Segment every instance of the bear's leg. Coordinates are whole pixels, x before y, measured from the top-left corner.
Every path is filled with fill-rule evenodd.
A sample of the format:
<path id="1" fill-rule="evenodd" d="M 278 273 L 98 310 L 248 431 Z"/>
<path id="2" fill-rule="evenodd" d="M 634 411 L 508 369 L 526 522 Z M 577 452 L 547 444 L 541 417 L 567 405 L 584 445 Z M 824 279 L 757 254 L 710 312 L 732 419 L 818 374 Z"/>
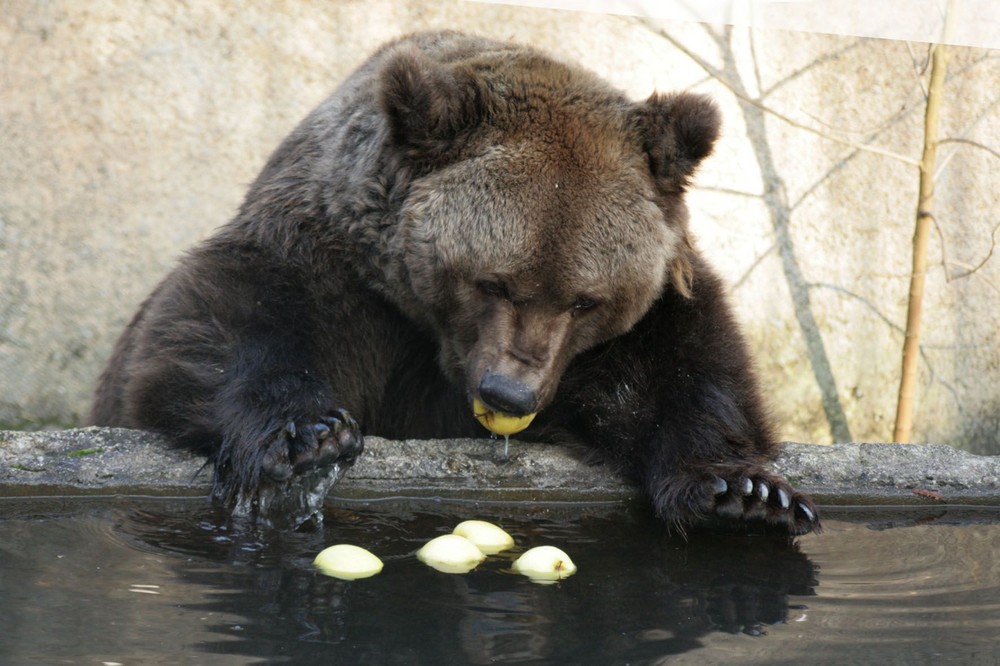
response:
<path id="1" fill-rule="evenodd" d="M 323 502 L 329 491 L 363 450 L 363 440 L 358 425 L 345 410 L 336 410 L 318 417 L 285 418 L 283 427 L 259 442 L 241 432 L 236 437 L 224 438 L 222 446 L 215 457 L 215 494 L 237 513 L 282 529 L 293 528 L 314 517 L 321 517 Z"/>
<path id="2" fill-rule="evenodd" d="M 121 408 L 94 410 L 98 424 L 145 428 L 165 433 L 174 443 L 208 454 L 214 463 L 214 493 L 229 504 L 252 502 L 263 486 L 283 484 L 321 468 L 346 467 L 362 451 L 363 441 L 358 423 L 346 412 L 359 402 L 345 403 L 345 388 L 338 385 L 335 369 L 348 364 L 350 340 L 338 338 L 338 310 L 313 302 L 302 280 L 281 262 L 253 248 L 228 245 L 195 253 L 157 289 L 138 321 L 126 332 L 127 344 L 118 345 L 125 360 L 114 358 L 101 385 L 121 385 Z M 339 356 L 328 350 L 339 347 Z"/>
<path id="3" fill-rule="evenodd" d="M 652 384 L 653 394 L 659 396 L 653 408 L 656 416 L 642 468 L 636 470 L 651 496 L 657 513 L 680 527 L 709 518 L 768 523 L 793 534 L 803 534 L 819 527 L 818 512 L 809 496 L 795 490 L 785 479 L 766 469 L 765 464 L 773 458 L 777 448 L 741 346 L 730 340 L 728 350 L 717 349 L 718 355 L 709 363 L 692 362 L 693 349 L 684 354 L 685 360 L 678 363 L 684 370 L 685 378 L 675 378 L 676 386 Z"/>
<path id="4" fill-rule="evenodd" d="M 254 500 L 263 486 L 281 485 L 318 468 L 349 465 L 362 452 L 363 440 L 358 424 L 331 396 L 329 385 L 310 364 L 308 354 L 287 337 L 274 332 L 262 337 L 232 330 L 214 331 L 215 327 L 170 316 L 169 343 L 160 339 L 139 350 L 129 369 L 125 393 L 126 419 L 113 419 L 99 425 L 124 425 L 162 432 L 178 445 L 207 454 L 214 464 L 213 494 L 230 505 Z"/>
<path id="5" fill-rule="evenodd" d="M 219 447 L 213 456 L 215 464 L 215 493 L 230 504 L 255 497 L 264 486 L 283 485 L 314 470 L 339 464 L 342 468 L 350 465 L 363 449 L 363 439 L 358 423 L 346 410 L 336 405 L 325 382 L 308 369 L 287 365 L 281 361 L 289 349 L 275 350 L 270 354 L 261 355 L 259 366 L 240 367 L 237 375 L 221 388 L 215 400 L 218 422 L 221 432 Z"/>
<path id="6" fill-rule="evenodd" d="M 631 332 L 576 358 L 563 379 L 556 401 L 550 408 L 555 420 L 644 485 L 661 517 L 681 530 L 710 518 L 767 523 L 795 535 L 819 528 L 818 511 L 810 498 L 764 467 L 778 450 L 743 340 L 727 307 L 717 280 L 700 261 L 696 266 L 693 296 L 689 299 L 668 290 Z"/>

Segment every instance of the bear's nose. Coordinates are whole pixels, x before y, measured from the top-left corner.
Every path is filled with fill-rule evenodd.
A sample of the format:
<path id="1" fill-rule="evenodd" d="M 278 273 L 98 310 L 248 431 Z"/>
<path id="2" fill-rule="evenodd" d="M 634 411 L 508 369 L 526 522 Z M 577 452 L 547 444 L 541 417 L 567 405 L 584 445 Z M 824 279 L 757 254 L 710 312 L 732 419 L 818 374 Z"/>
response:
<path id="1" fill-rule="evenodd" d="M 493 373 L 487 370 L 484 374 L 478 389 L 481 400 L 490 408 L 494 410 L 516 416 L 524 416 L 535 412 L 537 405 L 537 397 L 534 391 L 522 382 L 502 374 Z"/>

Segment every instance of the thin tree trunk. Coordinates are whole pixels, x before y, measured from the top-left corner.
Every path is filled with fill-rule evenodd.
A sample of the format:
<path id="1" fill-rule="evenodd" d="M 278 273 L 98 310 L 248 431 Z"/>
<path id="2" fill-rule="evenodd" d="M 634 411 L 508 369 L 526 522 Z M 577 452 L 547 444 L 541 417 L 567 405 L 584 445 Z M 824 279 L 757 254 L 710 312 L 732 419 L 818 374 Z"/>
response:
<path id="1" fill-rule="evenodd" d="M 901 374 L 893 438 L 895 442 L 908 443 L 911 437 L 918 368 L 924 288 L 927 269 L 927 249 L 933 218 L 934 176 L 938 142 L 938 126 L 948 57 L 947 46 L 943 44 L 936 44 L 933 49 L 930 79 L 925 113 L 923 153 L 919 167 L 920 172 L 918 202 L 913 247 L 912 271 L 910 283 L 906 329 L 903 349 Z"/>

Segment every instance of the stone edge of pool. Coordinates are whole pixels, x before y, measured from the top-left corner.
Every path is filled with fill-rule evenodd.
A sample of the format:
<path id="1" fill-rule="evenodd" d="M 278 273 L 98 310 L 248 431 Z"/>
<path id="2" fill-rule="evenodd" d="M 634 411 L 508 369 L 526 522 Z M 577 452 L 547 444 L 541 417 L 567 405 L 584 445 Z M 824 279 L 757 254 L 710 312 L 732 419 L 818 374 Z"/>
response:
<path id="1" fill-rule="evenodd" d="M 509 459 L 504 460 L 502 441 L 479 439 L 393 441 L 369 436 L 365 453 L 332 491 L 334 498 L 361 499 L 399 496 L 491 500 L 580 501 L 620 500 L 640 494 L 606 466 L 588 463 L 585 452 L 554 445 L 511 442 Z M 203 457 L 169 448 L 159 436 L 137 430 L 92 428 L 45 431 L 0 431 L 0 497 L 30 497 L 60 495 L 151 495 L 174 496 L 205 495 L 212 474 Z M 944 504 L 1000 505 L 1000 456 L 978 456 L 941 444 L 917 445 L 862 443 L 827 445 L 785 443 L 773 468 L 825 505 Z"/>

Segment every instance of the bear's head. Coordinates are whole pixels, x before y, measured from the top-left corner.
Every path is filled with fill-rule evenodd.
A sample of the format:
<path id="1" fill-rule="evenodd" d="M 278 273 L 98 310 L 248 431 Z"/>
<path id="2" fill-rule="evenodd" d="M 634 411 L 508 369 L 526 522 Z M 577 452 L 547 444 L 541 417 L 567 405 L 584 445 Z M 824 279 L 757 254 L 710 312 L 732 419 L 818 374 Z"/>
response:
<path id="1" fill-rule="evenodd" d="M 388 126 L 388 143 L 398 165 L 411 175 L 392 247 L 402 267 L 395 277 L 396 300 L 412 317 L 429 325 L 439 338 L 441 366 L 450 379 L 494 410 L 517 415 L 539 412 L 552 400 L 566 365 L 580 352 L 630 330 L 667 288 L 689 297 L 692 275 L 684 193 L 699 162 L 711 152 L 721 124 L 715 105 L 705 97 L 686 93 L 657 95 L 635 104 L 589 72 L 556 61 L 531 49 L 486 43 L 481 48 L 450 57 L 434 57 L 409 46 L 387 56 L 378 79 L 379 104 Z"/>

